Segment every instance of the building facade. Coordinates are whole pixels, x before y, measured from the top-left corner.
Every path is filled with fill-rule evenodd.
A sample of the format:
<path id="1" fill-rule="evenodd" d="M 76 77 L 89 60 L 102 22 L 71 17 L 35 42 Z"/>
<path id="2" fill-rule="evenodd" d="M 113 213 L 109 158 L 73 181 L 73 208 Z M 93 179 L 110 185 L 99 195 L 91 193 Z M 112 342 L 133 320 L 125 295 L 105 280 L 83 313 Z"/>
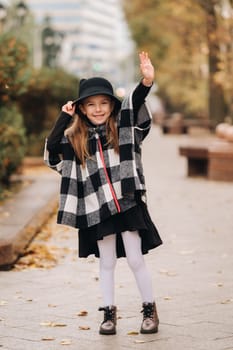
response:
<path id="1" fill-rule="evenodd" d="M 35 40 L 37 63 L 40 59 L 39 44 L 46 17 L 50 18 L 52 27 L 60 34 L 57 38 L 60 48 L 58 58 L 58 63 L 69 71 L 80 77 L 89 77 L 95 75 L 99 75 L 104 76 L 114 82 L 117 87 L 123 87 L 129 85 L 132 81 L 134 76 L 133 59 L 134 48 L 124 16 L 120 0 L 48 0 L 24 0 L 34 15 L 38 30 L 37 29 Z"/>

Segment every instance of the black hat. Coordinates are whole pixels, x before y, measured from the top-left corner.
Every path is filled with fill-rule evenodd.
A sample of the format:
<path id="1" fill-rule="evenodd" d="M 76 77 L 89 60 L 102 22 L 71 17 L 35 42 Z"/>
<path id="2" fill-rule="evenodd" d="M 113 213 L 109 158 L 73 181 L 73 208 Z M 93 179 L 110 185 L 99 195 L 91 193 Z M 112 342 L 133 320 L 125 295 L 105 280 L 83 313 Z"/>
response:
<path id="1" fill-rule="evenodd" d="M 73 106 L 75 103 L 76 107 L 76 112 L 79 112 L 78 106 L 84 99 L 88 97 L 102 94 L 111 97 L 111 98 L 115 103 L 115 111 L 118 112 L 121 106 L 121 102 L 118 98 L 114 96 L 112 84 L 106 79 L 101 77 L 95 77 L 87 79 L 82 79 L 80 80 L 79 91 L 79 98 L 73 101 Z"/>

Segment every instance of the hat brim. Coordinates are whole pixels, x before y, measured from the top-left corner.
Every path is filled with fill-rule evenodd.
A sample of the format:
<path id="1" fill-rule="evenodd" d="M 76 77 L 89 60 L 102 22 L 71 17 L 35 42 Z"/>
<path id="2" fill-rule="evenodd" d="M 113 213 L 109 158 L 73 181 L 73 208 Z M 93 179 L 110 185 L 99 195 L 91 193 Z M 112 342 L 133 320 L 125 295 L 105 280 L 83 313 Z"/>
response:
<path id="1" fill-rule="evenodd" d="M 108 93 L 102 92 L 103 93 L 99 92 L 94 93 L 94 91 L 92 94 L 88 94 L 85 96 L 83 96 L 73 101 L 72 105 L 76 105 L 76 111 L 79 107 L 79 103 L 80 104 L 87 98 L 92 96 L 101 95 L 106 95 L 110 97 L 115 103 L 115 110 L 118 112 L 120 110 L 121 106 L 122 103 L 120 99 L 119 99 L 113 95 Z"/>

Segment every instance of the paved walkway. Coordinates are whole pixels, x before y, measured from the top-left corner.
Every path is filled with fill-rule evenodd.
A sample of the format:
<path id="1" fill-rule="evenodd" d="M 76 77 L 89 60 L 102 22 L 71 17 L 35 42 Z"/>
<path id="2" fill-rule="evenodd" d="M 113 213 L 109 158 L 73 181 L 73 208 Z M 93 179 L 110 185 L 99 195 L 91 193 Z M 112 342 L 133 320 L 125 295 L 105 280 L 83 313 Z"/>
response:
<path id="1" fill-rule="evenodd" d="M 141 322 L 140 299 L 132 276 L 124 258 L 118 261 L 116 273 L 116 300 L 119 308 L 118 333 L 114 336 L 102 336 L 97 333 L 102 316 L 97 310 L 101 303 L 98 279 L 98 260 L 91 257 L 87 259 L 77 259 L 77 235 L 75 231 L 55 224 L 55 216 L 43 230 L 35 243 L 38 247 L 42 238 L 46 238 L 41 248 L 53 264 L 49 252 L 58 257 L 58 263 L 49 269 L 49 263 L 43 265 L 42 261 L 32 261 L 32 267 L 41 263 L 41 268 L 29 268 L 0 272 L 0 347 L 6 350 L 57 350 L 61 349 L 78 350 L 91 349 L 100 350 L 143 349 L 172 350 L 233 350 L 233 280 L 232 276 L 233 256 L 233 184 L 228 183 L 208 181 L 201 178 L 191 179 L 186 178 L 185 169 L 185 159 L 179 156 L 177 146 L 186 140 L 187 136 L 162 136 L 155 127 L 144 145 L 144 161 L 146 173 L 150 210 L 164 241 L 163 245 L 146 256 L 148 267 L 152 270 L 156 299 L 161 322 L 159 333 L 155 335 L 143 335 L 137 334 Z"/>

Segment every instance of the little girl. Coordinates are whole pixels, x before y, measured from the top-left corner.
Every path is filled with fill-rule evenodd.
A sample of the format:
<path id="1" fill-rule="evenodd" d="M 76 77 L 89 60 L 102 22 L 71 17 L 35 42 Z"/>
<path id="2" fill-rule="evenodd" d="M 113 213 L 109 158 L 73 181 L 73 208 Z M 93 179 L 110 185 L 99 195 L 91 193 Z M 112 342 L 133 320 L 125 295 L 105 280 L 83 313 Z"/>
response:
<path id="1" fill-rule="evenodd" d="M 114 271 L 117 258 L 125 257 L 135 277 L 142 301 L 143 320 L 140 328 L 140 333 L 157 333 L 159 322 L 154 298 L 151 278 L 147 270 L 143 255 L 152 249 L 162 244 L 160 236 L 149 215 L 145 201 L 146 192 L 141 159 L 141 143 L 150 130 L 151 119 L 144 102 L 154 81 L 154 68 L 146 52 L 139 53 L 142 80 L 130 96 L 121 101 L 114 95 L 112 86 L 108 80 L 98 77 L 80 80 L 79 98 L 66 103 L 47 140 L 46 153 L 47 164 L 61 173 L 60 201 L 57 222 L 74 227 L 79 229 L 79 257 L 87 257 L 92 254 L 99 258 L 100 280 L 104 306 L 98 309 L 104 312 L 104 319 L 99 329 L 100 334 L 116 334 L 116 308 L 114 300 Z"/>

